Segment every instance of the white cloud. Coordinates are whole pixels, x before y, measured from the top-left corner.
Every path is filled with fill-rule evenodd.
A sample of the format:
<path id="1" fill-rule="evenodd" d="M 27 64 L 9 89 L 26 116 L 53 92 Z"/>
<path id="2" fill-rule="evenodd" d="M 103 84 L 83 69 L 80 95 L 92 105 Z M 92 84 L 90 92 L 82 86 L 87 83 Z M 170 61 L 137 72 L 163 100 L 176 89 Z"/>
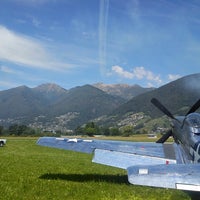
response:
<path id="1" fill-rule="evenodd" d="M 113 66 L 112 69 L 113 72 L 124 78 L 133 79 L 134 79 L 134 78 L 139 80 L 144 79 L 149 80 L 147 81 L 152 81 L 160 85 L 162 82 L 162 81 L 159 75 L 156 75 L 152 72 L 148 70 L 147 70 L 143 67 L 137 67 L 133 68 L 131 72 L 129 72 L 123 69 L 122 67 L 118 66 Z"/>
<path id="2" fill-rule="evenodd" d="M 0 60 L 7 61 L 13 63 L 22 65 L 28 67 L 33 67 L 46 69 L 57 70 L 62 70 L 70 66 L 66 64 L 65 63 L 59 62 L 53 58 L 53 57 L 50 53 L 41 42 L 32 38 L 28 37 L 24 35 L 21 35 L 11 31 L 3 26 L 0 26 Z"/>
<path id="3" fill-rule="evenodd" d="M 152 72 L 148 70 L 147 70 L 143 67 L 135 67 L 133 70 L 134 77 L 138 78 L 139 79 L 144 79 L 144 78 L 150 81 L 153 81 L 159 84 L 163 83 L 162 82 L 162 80 L 161 80 L 159 75 L 156 75 Z"/>
<path id="4" fill-rule="evenodd" d="M 118 66 L 113 66 L 112 68 L 112 72 L 113 71 L 119 75 L 120 76 L 125 78 L 132 79 L 134 75 L 132 75 L 134 74 L 127 71 L 125 71 L 122 67 Z"/>
<path id="5" fill-rule="evenodd" d="M 168 74 L 168 77 L 169 81 L 173 81 L 180 78 L 182 76 L 178 74 Z"/>

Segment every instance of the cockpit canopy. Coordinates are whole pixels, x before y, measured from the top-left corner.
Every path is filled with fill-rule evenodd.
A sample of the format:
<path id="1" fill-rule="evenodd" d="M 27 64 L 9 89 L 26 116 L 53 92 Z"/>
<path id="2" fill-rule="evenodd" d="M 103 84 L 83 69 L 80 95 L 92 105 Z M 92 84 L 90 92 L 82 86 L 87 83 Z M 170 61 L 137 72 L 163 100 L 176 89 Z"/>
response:
<path id="1" fill-rule="evenodd" d="M 200 135 L 200 114 L 198 113 L 192 113 L 187 116 L 187 120 L 192 132 L 193 133 L 197 135 Z"/>

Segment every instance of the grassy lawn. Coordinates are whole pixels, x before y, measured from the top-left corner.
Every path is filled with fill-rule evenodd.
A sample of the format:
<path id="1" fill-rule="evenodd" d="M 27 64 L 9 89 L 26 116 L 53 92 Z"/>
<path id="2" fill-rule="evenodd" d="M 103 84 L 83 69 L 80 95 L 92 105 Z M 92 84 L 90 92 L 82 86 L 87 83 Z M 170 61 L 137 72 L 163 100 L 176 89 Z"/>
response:
<path id="1" fill-rule="evenodd" d="M 37 146 L 35 138 L 8 138 L 7 145 L 0 149 L 0 199 L 7 200 L 41 200 L 45 199 L 58 200 L 64 199 L 85 200 L 93 199 L 104 200 L 112 199 L 119 200 L 129 199 L 136 200 L 150 199 L 182 200 L 191 199 L 187 193 L 181 191 L 166 189 L 136 186 L 132 185 L 127 182 L 127 178 L 126 171 L 111 167 L 91 163 L 92 155 Z"/>

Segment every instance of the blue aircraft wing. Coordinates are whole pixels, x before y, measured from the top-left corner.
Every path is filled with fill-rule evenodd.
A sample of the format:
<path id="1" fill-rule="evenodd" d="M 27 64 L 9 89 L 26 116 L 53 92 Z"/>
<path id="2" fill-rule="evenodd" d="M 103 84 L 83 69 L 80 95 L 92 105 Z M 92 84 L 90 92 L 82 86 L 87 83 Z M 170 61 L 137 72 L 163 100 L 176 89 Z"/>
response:
<path id="1" fill-rule="evenodd" d="M 178 146 L 175 144 L 165 144 L 153 143 L 116 141 L 106 140 L 97 140 L 85 139 L 69 138 L 41 137 L 37 142 L 38 145 L 46 146 L 51 147 L 80 152 L 89 153 L 93 153 L 94 156 L 92 161 L 96 163 L 103 164 L 115 167 L 126 169 L 128 173 L 128 179 L 131 184 L 151 186 L 156 187 L 171 188 L 183 190 L 200 191 L 200 164 L 184 164 L 178 161 L 180 157 L 176 154 Z"/>
<path id="2" fill-rule="evenodd" d="M 80 152 L 89 153 L 94 153 L 93 162 L 120 168 L 125 169 L 131 166 L 136 165 L 154 165 L 165 164 L 176 163 L 174 152 L 170 153 L 168 152 L 169 146 L 165 144 L 152 143 L 134 142 L 117 141 L 105 140 L 97 140 L 70 138 L 43 137 L 37 141 L 37 145 L 47 146 L 51 147 Z M 173 151 L 172 143 L 170 146 Z"/>

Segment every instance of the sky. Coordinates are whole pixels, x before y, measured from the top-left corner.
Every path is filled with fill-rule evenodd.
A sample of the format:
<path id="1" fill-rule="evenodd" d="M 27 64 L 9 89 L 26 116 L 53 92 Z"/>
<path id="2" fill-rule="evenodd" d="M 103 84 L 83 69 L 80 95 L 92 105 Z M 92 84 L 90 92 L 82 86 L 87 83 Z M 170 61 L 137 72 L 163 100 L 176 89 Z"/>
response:
<path id="1" fill-rule="evenodd" d="M 0 91 L 24 85 L 32 88 L 45 83 L 55 83 L 66 89 L 87 84 L 92 84 L 101 82 L 107 84 L 128 84 L 132 85 L 137 84 L 143 87 L 159 87 L 169 82 L 190 74 L 199 73 L 200 59 L 200 0 L 164 0 L 0 0 Z"/>

